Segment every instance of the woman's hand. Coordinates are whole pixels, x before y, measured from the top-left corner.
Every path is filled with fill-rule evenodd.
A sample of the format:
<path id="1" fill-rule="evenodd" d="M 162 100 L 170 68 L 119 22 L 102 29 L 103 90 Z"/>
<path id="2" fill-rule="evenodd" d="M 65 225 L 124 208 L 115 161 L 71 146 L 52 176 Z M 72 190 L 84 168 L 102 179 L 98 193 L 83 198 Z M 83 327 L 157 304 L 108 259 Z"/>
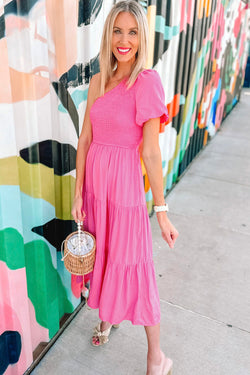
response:
<path id="1" fill-rule="evenodd" d="M 174 248 L 174 245 L 177 238 L 179 234 L 168 218 L 166 214 L 166 212 L 160 212 L 156 213 L 159 225 L 161 229 L 163 238 L 168 244 L 170 248 Z"/>
<path id="2" fill-rule="evenodd" d="M 83 201 L 81 196 L 78 196 L 74 198 L 73 206 L 71 212 L 72 215 L 76 223 L 79 221 L 83 222 L 84 219 L 86 215 L 82 208 Z"/>

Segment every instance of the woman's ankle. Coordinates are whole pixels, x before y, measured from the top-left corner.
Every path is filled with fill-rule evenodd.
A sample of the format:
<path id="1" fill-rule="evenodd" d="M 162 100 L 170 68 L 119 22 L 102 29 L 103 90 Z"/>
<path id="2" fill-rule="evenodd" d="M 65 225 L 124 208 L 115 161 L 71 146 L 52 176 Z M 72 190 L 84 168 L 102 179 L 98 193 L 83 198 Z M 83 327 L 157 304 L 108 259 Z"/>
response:
<path id="1" fill-rule="evenodd" d="M 163 354 L 161 350 L 157 351 L 154 350 L 154 352 L 148 353 L 147 356 L 147 361 L 148 363 L 156 365 L 160 365 L 160 364 L 162 360 Z"/>

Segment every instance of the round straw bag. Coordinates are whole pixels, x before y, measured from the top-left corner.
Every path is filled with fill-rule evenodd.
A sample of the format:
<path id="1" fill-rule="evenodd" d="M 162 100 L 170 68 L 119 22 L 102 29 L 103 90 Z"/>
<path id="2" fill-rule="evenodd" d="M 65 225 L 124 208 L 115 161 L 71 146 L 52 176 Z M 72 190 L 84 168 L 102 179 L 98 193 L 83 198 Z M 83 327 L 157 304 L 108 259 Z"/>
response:
<path id="1" fill-rule="evenodd" d="M 90 233 L 86 231 L 82 231 L 81 228 L 82 223 L 78 221 L 78 231 L 71 233 L 62 243 L 61 247 L 62 259 L 60 260 L 64 261 L 65 268 L 71 273 L 75 275 L 83 275 L 87 274 L 92 271 L 94 267 L 96 248 L 96 241 L 94 236 Z M 64 255 L 63 252 L 63 244 L 64 246 Z"/>

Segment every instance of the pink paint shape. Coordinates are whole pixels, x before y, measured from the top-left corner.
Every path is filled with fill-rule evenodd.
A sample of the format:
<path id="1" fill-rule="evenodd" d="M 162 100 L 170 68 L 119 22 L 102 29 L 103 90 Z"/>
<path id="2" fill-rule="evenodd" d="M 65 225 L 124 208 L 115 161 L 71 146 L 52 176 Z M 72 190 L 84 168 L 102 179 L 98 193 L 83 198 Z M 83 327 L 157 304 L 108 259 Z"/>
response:
<path id="1" fill-rule="evenodd" d="M 223 89 L 221 93 L 221 98 L 220 103 L 217 109 L 216 113 L 215 126 L 217 130 L 220 127 L 223 115 L 223 112 L 226 101 L 226 93 L 224 89 Z"/>
<path id="2" fill-rule="evenodd" d="M 196 118 L 196 108 L 193 114 L 192 113 L 190 128 L 190 137 L 193 135 L 194 131 L 194 126 Z"/>
<path id="3" fill-rule="evenodd" d="M 29 298 L 28 300 L 29 312 L 30 313 L 29 318 L 30 316 L 30 325 L 32 334 L 31 338 L 32 342 L 32 346 L 33 352 L 37 346 L 42 342 L 49 342 L 49 331 L 48 329 L 41 326 L 36 320 L 35 310 L 33 305 Z"/>
<path id="4" fill-rule="evenodd" d="M 238 15 L 236 19 L 235 20 L 233 30 L 233 32 L 236 39 L 240 31 L 241 22 L 242 18 L 241 19 L 242 15 L 241 12 L 240 8 L 241 10 L 241 6 L 239 3 L 238 11 Z"/>
<path id="5" fill-rule="evenodd" d="M 245 44 L 246 38 L 246 34 L 245 32 L 242 34 L 240 47 L 238 59 L 240 59 L 240 58 L 242 55 L 244 51 Z"/>
<path id="6" fill-rule="evenodd" d="M 33 361 L 33 351 L 40 342 L 49 341 L 48 329 L 41 326 L 36 322 L 35 311 L 33 306 L 27 295 L 26 273 L 25 268 L 14 270 L 10 270 L 4 262 L 0 261 L 0 299 L 1 303 L 0 308 L 0 334 L 7 330 L 17 331 L 21 334 L 22 346 L 20 357 L 18 363 L 10 366 L 6 370 L 5 375 L 22 374 L 26 371 Z"/>
<path id="7" fill-rule="evenodd" d="M 29 323 L 28 298 L 27 294 L 26 273 L 24 268 L 16 270 L 10 270 L 4 262 L 0 261 L 0 299 L 1 303 L 0 308 L 0 316 L 4 318 L 0 318 L 0 333 L 9 330 L 17 331 L 21 334 L 22 346 L 19 361 L 14 365 L 9 366 L 4 375 L 23 374 L 33 361 L 31 339 L 31 332 Z"/>
<path id="8" fill-rule="evenodd" d="M 188 3 L 188 9 L 187 18 L 187 22 L 189 25 L 193 25 L 194 12 L 194 8 L 195 0 L 189 0 Z"/>
<path id="9" fill-rule="evenodd" d="M 71 289 L 73 294 L 76 298 L 80 298 L 82 289 L 83 289 L 83 276 L 79 276 L 71 274 Z"/>
<path id="10" fill-rule="evenodd" d="M 181 5 L 181 11 L 180 28 L 180 32 L 184 31 L 186 34 L 187 19 L 186 8 L 186 4 L 187 0 L 182 0 L 180 7 Z"/>
<path id="11" fill-rule="evenodd" d="M 15 14 L 10 14 L 5 17 L 5 33 L 7 37 L 17 30 L 19 30 L 19 31 L 23 29 L 28 28 L 30 27 L 30 23 L 26 18 L 14 15 Z"/>

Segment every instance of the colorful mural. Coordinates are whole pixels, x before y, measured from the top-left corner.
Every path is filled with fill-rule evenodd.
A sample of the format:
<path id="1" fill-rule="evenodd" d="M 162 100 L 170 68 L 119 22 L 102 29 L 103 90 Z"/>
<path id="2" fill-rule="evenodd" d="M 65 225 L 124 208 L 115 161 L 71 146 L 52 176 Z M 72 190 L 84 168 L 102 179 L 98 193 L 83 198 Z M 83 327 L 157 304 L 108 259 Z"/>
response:
<path id="1" fill-rule="evenodd" d="M 81 301 L 81 292 L 88 279 L 69 275 L 61 261 L 60 247 L 63 240 L 75 227 L 70 214 L 74 191 L 76 150 L 85 110 L 89 81 L 92 75 L 99 71 L 99 57 L 100 37 L 106 16 L 114 2 L 110 0 L 4 0 L 0 0 L 0 198 L 0 374 L 23 374 L 32 363 L 38 353 L 52 338 Z M 181 0 L 153 1 L 141 2 L 147 14 L 150 32 L 149 54 L 146 68 L 155 68 L 160 74 L 165 90 L 166 103 L 170 117 L 169 124 L 161 130 L 160 139 L 165 193 L 170 189 L 192 160 L 219 128 L 223 119 L 232 109 L 239 99 L 247 60 L 249 36 L 249 10 L 245 2 L 238 0 Z M 145 191 L 149 213 L 152 209 L 152 195 L 143 164 Z"/>

